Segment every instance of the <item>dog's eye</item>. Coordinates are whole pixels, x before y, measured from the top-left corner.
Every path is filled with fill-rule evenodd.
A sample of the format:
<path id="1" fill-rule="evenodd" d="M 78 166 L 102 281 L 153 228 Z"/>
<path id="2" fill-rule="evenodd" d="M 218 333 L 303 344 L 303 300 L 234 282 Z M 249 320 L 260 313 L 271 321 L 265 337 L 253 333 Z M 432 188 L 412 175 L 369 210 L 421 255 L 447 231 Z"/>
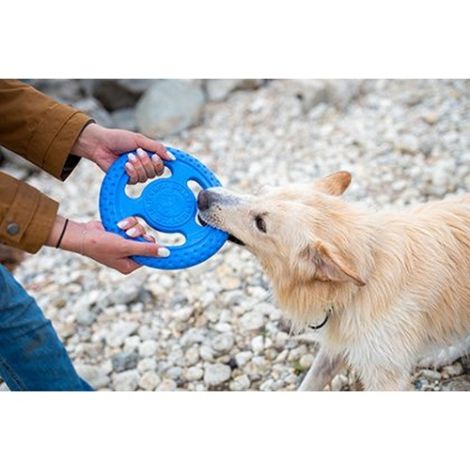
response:
<path id="1" fill-rule="evenodd" d="M 255 222 L 257 229 L 265 233 L 266 233 L 266 224 L 263 218 L 264 217 L 258 216 L 255 217 Z"/>

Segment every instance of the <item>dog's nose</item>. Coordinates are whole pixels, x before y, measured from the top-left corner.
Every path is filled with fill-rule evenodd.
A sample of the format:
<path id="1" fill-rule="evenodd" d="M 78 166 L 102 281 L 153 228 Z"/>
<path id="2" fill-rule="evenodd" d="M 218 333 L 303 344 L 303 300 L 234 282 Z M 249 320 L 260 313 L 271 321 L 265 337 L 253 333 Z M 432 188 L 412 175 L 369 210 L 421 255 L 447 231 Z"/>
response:
<path id="1" fill-rule="evenodd" d="M 203 190 L 198 193 L 197 201 L 198 209 L 202 211 L 209 209 L 212 202 L 214 201 L 215 197 L 214 193 L 209 190 Z"/>

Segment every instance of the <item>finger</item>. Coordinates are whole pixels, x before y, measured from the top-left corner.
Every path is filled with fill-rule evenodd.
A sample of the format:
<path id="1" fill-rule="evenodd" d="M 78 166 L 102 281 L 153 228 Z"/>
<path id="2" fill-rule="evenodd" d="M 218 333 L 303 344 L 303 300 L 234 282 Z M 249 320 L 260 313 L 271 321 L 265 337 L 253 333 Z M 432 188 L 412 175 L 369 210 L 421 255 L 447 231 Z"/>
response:
<path id="1" fill-rule="evenodd" d="M 130 153 L 128 157 L 130 163 L 134 168 L 137 173 L 138 181 L 142 183 L 146 181 L 147 179 L 146 171 L 141 163 L 139 158 L 134 154 Z"/>
<path id="2" fill-rule="evenodd" d="M 129 175 L 129 180 L 128 184 L 135 184 L 137 183 L 139 178 L 136 170 L 133 165 L 129 162 L 126 162 L 125 166 L 127 174 Z"/>
<path id="3" fill-rule="evenodd" d="M 139 146 L 151 152 L 155 153 L 164 160 L 175 160 L 175 157 L 168 151 L 164 145 L 145 136 L 141 134 L 137 134 L 137 141 Z"/>
<path id="4" fill-rule="evenodd" d="M 148 179 L 149 178 L 154 178 L 156 175 L 156 173 L 154 165 L 147 152 L 140 148 L 138 148 L 136 152 L 139 159 L 146 173 Z"/>
<path id="5" fill-rule="evenodd" d="M 138 223 L 137 224 L 127 230 L 126 229 L 126 233 L 129 237 L 134 238 L 142 236 L 146 233 L 146 231 L 145 227 Z"/>
<path id="6" fill-rule="evenodd" d="M 143 238 L 147 241 L 152 243 L 156 243 L 156 238 L 151 235 L 147 233 L 146 232 L 143 236 Z"/>
<path id="7" fill-rule="evenodd" d="M 138 224 L 139 222 L 136 217 L 129 217 L 124 219 L 123 219 L 117 223 L 117 225 L 120 229 L 125 230 L 127 230 L 134 226 Z"/>
<path id="8" fill-rule="evenodd" d="M 118 260 L 118 261 L 115 266 L 116 269 L 123 274 L 130 274 L 142 266 L 132 260 L 127 258 L 123 258 L 125 259 Z"/>
<path id="9" fill-rule="evenodd" d="M 164 173 L 164 169 L 165 167 L 162 160 L 157 154 L 153 154 L 151 158 L 152 164 L 157 175 L 160 176 Z"/>
<path id="10" fill-rule="evenodd" d="M 145 256 L 162 257 L 164 258 L 170 256 L 170 252 L 167 248 L 154 243 L 139 242 L 135 241 L 126 240 L 126 251 L 129 256 Z"/>

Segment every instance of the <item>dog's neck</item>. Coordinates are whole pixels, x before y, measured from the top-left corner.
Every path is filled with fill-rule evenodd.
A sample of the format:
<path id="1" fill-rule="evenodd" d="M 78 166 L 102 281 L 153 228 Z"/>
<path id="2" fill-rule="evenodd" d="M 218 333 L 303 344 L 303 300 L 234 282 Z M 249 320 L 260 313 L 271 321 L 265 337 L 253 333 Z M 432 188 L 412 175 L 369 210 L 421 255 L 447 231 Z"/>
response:
<path id="1" fill-rule="evenodd" d="M 342 285 L 340 286 L 335 283 L 323 282 L 315 280 L 301 283 L 295 282 L 290 282 L 286 279 L 273 279 L 273 284 L 274 292 L 280 307 L 291 322 L 294 331 L 300 331 L 310 326 L 320 325 L 324 322 L 325 318 L 331 316 L 333 311 L 336 315 L 345 309 L 350 302 L 357 291 L 358 287 L 351 285 Z"/>
<path id="2" fill-rule="evenodd" d="M 361 293 L 361 289 L 367 289 L 367 287 L 359 287 L 351 282 L 333 282 L 314 279 L 303 279 L 295 271 L 286 269 L 281 271 L 264 266 L 272 282 L 275 295 L 281 308 L 292 323 L 294 330 L 300 330 L 312 325 L 322 324 L 329 309 L 334 309 L 336 318 L 353 303 L 356 296 Z M 355 216 L 349 216 L 338 231 L 338 240 L 348 240 L 349 244 L 345 249 L 356 256 L 355 263 L 359 273 L 365 280 L 369 277 L 375 268 L 374 253 L 378 243 L 377 234 L 382 229 L 376 224 L 370 223 L 370 214 L 348 208 Z"/>

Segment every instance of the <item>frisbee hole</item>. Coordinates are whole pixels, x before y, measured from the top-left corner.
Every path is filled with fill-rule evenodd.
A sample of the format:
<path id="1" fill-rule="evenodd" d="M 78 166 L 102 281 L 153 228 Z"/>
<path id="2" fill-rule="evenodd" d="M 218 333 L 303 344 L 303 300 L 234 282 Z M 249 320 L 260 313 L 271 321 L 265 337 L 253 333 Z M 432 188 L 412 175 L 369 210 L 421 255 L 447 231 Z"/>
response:
<path id="1" fill-rule="evenodd" d="M 175 246 L 183 246 L 186 242 L 186 237 L 182 234 L 178 232 L 170 233 L 160 232 L 154 229 L 148 225 L 144 219 L 137 217 L 138 222 L 145 227 L 146 233 L 154 237 L 159 245 L 170 247 Z"/>
<path id="2" fill-rule="evenodd" d="M 188 180 L 187 184 L 189 188 L 192 192 L 196 199 L 201 190 L 203 190 L 202 186 L 195 180 Z"/>

